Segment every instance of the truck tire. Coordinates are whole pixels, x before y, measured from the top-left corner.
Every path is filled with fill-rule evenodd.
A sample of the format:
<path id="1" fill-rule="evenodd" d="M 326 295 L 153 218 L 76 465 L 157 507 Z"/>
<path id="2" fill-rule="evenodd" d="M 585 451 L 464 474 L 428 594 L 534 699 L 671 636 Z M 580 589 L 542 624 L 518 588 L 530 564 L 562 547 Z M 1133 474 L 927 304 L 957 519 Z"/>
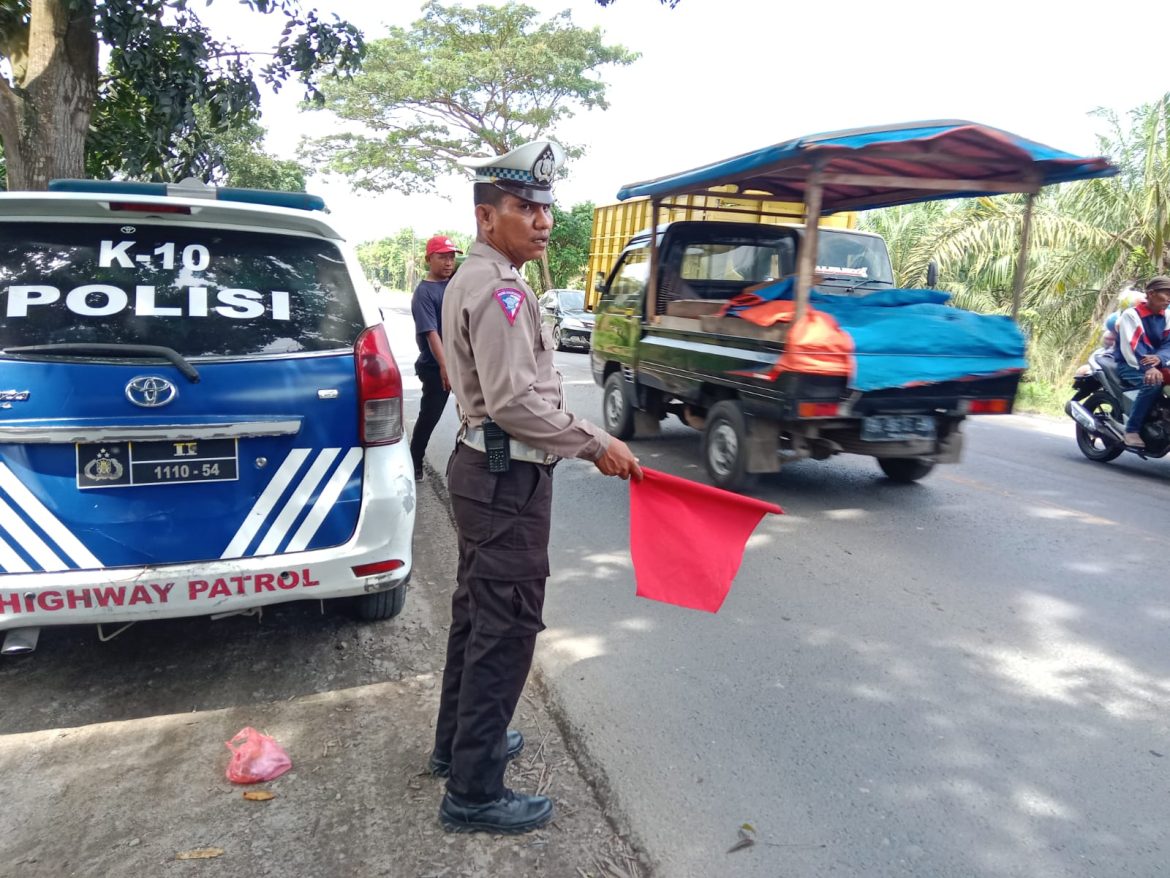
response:
<path id="1" fill-rule="evenodd" d="M 709 477 L 717 487 L 731 491 L 740 491 L 750 488 L 756 481 L 756 476 L 748 471 L 749 442 L 745 419 L 740 405 L 737 401 L 726 400 L 715 404 L 707 412 L 702 441 L 702 450 L 705 467 Z"/>
<path id="2" fill-rule="evenodd" d="M 366 621 L 374 621 L 391 619 L 399 615 L 404 606 L 406 593 L 406 584 L 404 583 L 391 589 L 362 595 L 355 598 L 355 609 L 359 618 Z"/>
<path id="3" fill-rule="evenodd" d="M 606 378 L 603 387 L 603 425 L 608 433 L 623 441 L 632 437 L 634 433 L 634 413 L 625 386 L 625 382 L 620 371 L 615 371 Z"/>
<path id="4" fill-rule="evenodd" d="M 889 479 L 901 483 L 911 483 L 921 479 L 931 472 L 934 467 L 934 462 L 923 458 L 879 458 L 877 462 L 882 471 Z"/>

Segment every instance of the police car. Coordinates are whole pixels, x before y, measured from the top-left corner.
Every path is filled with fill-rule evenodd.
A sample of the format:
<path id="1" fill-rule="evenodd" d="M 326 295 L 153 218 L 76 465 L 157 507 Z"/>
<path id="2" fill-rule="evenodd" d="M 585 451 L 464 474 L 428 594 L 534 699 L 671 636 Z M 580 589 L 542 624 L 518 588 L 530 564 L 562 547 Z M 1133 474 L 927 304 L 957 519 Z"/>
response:
<path id="1" fill-rule="evenodd" d="M 400 613 L 411 568 L 415 489 L 411 459 L 403 437 L 402 382 L 373 296 L 351 251 L 325 217 L 323 201 L 305 194 L 208 187 L 190 179 L 178 185 L 54 180 L 49 192 L 0 194 L 0 630 L 6 655 L 31 651 L 42 626 L 96 622 L 104 638 L 140 620 L 243 612 L 281 601 L 352 598 L 362 619 L 390 618 Z"/>

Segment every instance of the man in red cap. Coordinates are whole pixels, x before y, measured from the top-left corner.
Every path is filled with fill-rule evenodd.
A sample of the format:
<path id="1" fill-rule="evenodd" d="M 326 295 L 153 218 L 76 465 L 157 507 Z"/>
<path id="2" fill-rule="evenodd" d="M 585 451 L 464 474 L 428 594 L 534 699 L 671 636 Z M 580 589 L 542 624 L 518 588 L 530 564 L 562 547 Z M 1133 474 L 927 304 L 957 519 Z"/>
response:
<path id="1" fill-rule="evenodd" d="M 416 330 L 416 339 L 420 353 L 415 363 L 416 373 L 423 385 L 419 413 L 412 435 L 410 446 L 416 480 L 421 480 L 424 474 L 423 461 L 429 440 L 445 408 L 450 392 L 450 386 L 442 344 L 442 308 L 443 298 L 448 282 L 455 272 L 457 254 L 462 254 L 449 236 L 435 235 L 427 242 L 425 254 L 429 274 L 417 285 L 412 297 L 412 313 Z"/>

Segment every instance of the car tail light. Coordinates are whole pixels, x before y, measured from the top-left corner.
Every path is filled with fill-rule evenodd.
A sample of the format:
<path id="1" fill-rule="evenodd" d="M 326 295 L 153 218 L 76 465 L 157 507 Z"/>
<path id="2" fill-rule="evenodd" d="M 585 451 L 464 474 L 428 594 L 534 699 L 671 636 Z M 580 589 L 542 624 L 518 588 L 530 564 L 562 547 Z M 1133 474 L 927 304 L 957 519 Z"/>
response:
<path id="1" fill-rule="evenodd" d="M 839 404 L 835 402 L 800 402 L 798 405 L 798 416 L 802 418 L 829 417 L 836 417 L 839 413 Z"/>
<path id="2" fill-rule="evenodd" d="M 402 381 L 382 324 L 367 328 L 360 336 L 355 344 L 361 443 L 365 446 L 382 445 L 398 442 L 403 436 Z"/>

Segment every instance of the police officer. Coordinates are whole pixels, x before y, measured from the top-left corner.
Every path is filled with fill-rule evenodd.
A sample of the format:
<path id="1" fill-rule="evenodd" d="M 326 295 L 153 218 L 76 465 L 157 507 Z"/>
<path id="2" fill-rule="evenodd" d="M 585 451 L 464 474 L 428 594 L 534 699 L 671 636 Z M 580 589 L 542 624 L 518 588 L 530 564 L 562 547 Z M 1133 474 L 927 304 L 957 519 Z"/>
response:
<path id="1" fill-rule="evenodd" d="M 438 814 L 447 831 L 517 833 L 543 827 L 554 815 L 548 797 L 513 793 L 503 783 L 506 761 L 522 751 L 523 737 L 508 727 L 530 669 L 537 633 L 543 629 L 542 610 L 548 561 L 553 466 L 563 456 L 589 459 L 604 474 L 640 480 L 643 473 L 626 444 L 565 410 L 560 377 L 553 364 L 555 342 L 519 269 L 545 252 L 552 226 L 552 179 L 565 154 L 555 142 L 537 140 L 498 157 L 463 161 L 477 173 L 473 191 L 478 238 L 447 288 L 442 313 L 447 371 L 461 417 L 459 437 L 448 465 L 448 485 L 459 541 L 459 561 L 434 750 L 428 764 L 432 773 L 449 778 Z"/>

